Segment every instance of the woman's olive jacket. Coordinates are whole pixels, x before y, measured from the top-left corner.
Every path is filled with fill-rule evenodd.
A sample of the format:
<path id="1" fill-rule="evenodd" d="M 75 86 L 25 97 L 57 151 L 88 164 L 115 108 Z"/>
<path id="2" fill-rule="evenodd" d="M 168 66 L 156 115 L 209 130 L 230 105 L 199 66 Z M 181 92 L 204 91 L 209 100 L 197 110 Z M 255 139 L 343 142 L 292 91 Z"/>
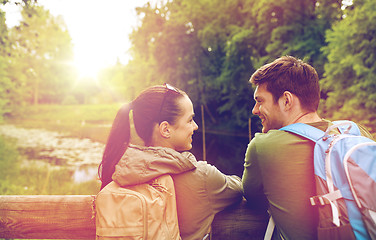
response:
<path id="1" fill-rule="evenodd" d="M 122 186 L 141 184 L 166 174 L 170 175 L 173 179 L 175 187 L 177 209 L 180 233 L 183 240 L 202 239 L 210 232 L 210 227 L 215 215 L 228 206 L 242 200 L 242 190 L 241 179 L 237 176 L 229 176 L 222 173 L 215 167 L 204 161 L 197 161 L 193 154 L 186 152 L 181 153 L 169 148 L 157 147 L 146 147 L 131 144 L 118 164 L 112 177 L 114 182 Z"/>

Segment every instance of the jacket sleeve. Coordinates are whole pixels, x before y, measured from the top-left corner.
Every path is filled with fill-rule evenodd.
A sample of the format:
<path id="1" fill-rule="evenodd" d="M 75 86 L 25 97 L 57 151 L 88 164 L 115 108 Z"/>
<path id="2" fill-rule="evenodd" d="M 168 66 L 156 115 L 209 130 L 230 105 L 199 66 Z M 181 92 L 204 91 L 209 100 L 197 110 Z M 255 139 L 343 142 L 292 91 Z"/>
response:
<path id="1" fill-rule="evenodd" d="M 242 185 L 241 180 L 238 176 L 232 175 L 232 176 L 221 173 L 216 167 L 206 163 L 207 162 L 199 162 L 205 166 L 206 177 L 205 180 L 206 188 L 208 192 L 209 201 L 214 212 L 218 212 L 223 210 L 228 206 L 240 201 L 242 198 Z"/>

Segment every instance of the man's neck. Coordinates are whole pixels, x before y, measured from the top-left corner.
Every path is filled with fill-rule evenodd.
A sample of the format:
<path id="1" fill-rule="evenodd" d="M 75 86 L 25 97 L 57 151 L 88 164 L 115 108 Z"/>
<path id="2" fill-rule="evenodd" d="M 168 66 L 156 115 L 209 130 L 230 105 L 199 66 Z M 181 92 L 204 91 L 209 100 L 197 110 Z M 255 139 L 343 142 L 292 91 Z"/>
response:
<path id="1" fill-rule="evenodd" d="M 317 113 L 318 112 L 309 112 L 303 113 L 303 112 L 299 114 L 296 117 L 292 118 L 292 120 L 290 124 L 295 123 L 309 123 L 322 121 L 322 120 Z"/>

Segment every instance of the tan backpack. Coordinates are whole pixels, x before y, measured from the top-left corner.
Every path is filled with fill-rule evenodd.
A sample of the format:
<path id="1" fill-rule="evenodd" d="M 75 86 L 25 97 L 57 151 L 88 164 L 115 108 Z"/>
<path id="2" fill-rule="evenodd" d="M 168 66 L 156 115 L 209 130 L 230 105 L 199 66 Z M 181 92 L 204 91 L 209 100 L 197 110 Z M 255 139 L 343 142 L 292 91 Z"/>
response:
<path id="1" fill-rule="evenodd" d="M 125 187 L 121 187 L 113 181 L 99 192 L 95 200 L 96 216 L 96 240 L 115 239 L 170 239 L 172 240 L 181 239 L 179 230 L 176 206 L 176 202 L 174 184 L 170 175 L 163 175 L 147 183 Z"/>

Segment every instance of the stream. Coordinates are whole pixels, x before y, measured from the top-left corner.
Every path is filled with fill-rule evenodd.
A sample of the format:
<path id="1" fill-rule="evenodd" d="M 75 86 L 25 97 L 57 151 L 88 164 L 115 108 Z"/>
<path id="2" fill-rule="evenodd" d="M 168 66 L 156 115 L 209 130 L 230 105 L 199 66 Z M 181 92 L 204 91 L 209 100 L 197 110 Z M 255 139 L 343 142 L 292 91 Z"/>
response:
<path id="1" fill-rule="evenodd" d="M 103 143 L 93 141 L 87 138 L 78 138 L 72 137 L 65 133 L 50 131 L 42 129 L 32 129 L 19 127 L 10 124 L 0 125 L 0 135 L 10 138 L 15 139 L 19 153 L 23 159 L 23 164 L 27 164 L 33 161 L 39 164 L 47 164 L 51 167 L 57 168 L 62 166 L 70 168 L 74 172 L 73 177 L 73 181 L 77 183 L 84 182 L 90 180 L 97 179 L 97 168 L 102 158 L 104 147 Z M 242 175 L 245 151 L 249 140 L 245 137 L 241 137 L 227 136 L 215 134 L 206 134 L 206 160 L 217 167 L 221 171 L 226 174 L 234 174 L 240 176 Z M 191 151 L 199 161 L 203 159 L 203 149 L 202 134 L 197 132 L 193 136 L 193 147 Z"/>
<path id="2" fill-rule="evenodd" d="M 66 166 L 74 171 L 73 180 L 77 183 L 95 179 L 97 178 L 97 167 L 101 160 L 104 148 L 104 144 L 98 142 L 94 142 L 89 139 L 82 139 L 70 137 L 66 134 L 57 132 L 49 131 L 42 129 L 27 129 L 8 124 L 6 125 L 0 125 L 0 135 L 17 140 L 16 141 L 18 149 L 23 161 L 23 164 L 27 164 L 31 161 L 35 161 L 41 164 L 48 164 L 54 167 Z"/>

